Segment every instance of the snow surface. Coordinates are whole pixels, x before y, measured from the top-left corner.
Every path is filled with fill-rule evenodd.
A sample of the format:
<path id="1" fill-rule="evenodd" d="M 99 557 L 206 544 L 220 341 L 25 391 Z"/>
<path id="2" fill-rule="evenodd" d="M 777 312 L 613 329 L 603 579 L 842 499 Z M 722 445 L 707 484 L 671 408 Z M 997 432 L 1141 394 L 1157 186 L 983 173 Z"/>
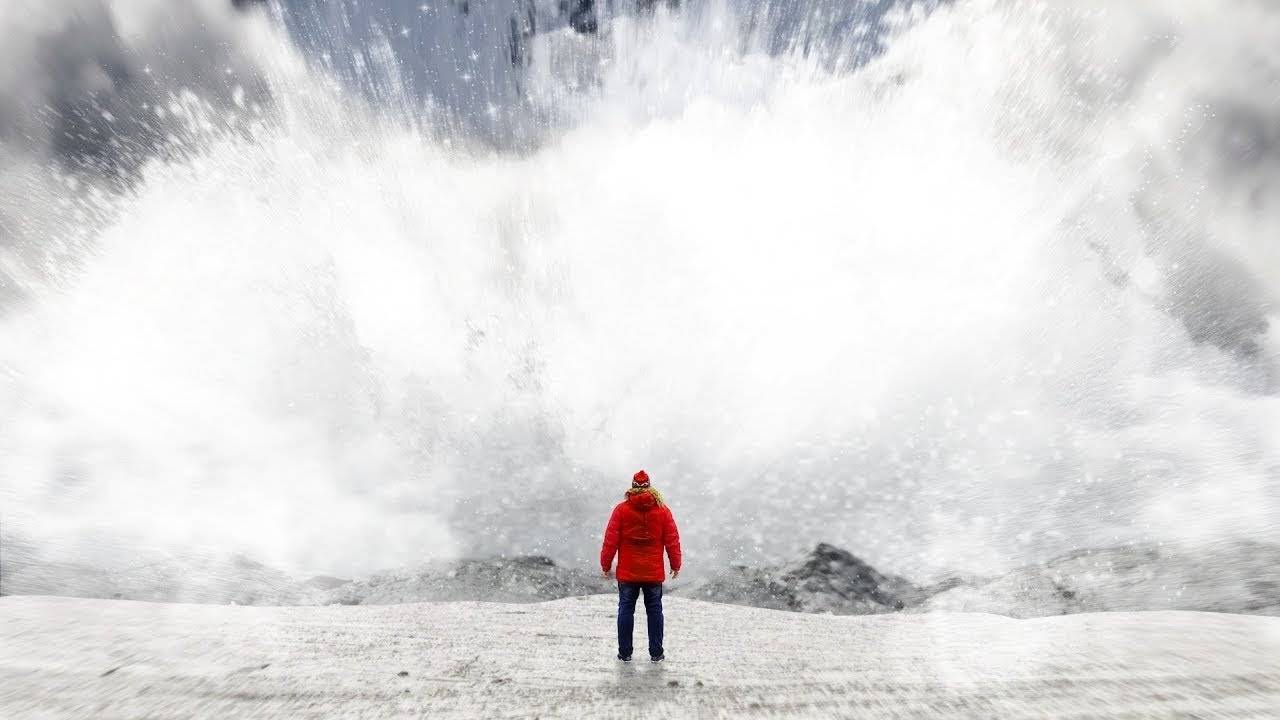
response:
<path id="1" fill-rule="evenodd" d="M 841 616 L 790 613 L 672 598 L 667 603 L 669 662 L 623 664 L 613 660 L 613 598 L 599 595 L 528 605 L 464 602 L 377 606 L 259 607 L 192 605 L 38 597 L 0 598 L 0 718 L 453 717 L 732 717 L 751 716 L 905 718 L 1084 718 L 1275 718 L 1280 704 L 1280 618 L 1180 612 L 1110 613 L 1023 620 L 976 614 Z"/>

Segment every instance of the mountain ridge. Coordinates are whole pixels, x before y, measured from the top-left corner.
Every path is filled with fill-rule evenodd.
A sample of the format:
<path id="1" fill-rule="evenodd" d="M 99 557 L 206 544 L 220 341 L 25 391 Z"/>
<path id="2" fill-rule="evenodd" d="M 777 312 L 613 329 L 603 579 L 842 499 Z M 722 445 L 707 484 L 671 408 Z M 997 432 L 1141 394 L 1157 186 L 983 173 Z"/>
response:
<path id="1" fill-rule="evenodd" d="M 730 604 L 796 612 L 844 615 L 945 612 L 981 612 L 1023 618 L 1105 611 L 1188 610 L 1280 616 L 1280 546 L 1251 541 L 1225 541 L 1194 547 L 1150 543 L 1073 551 L 992 577 L 977 578 L 952 575 L 927 585 L 878 569 L 847 550 L 826 542 L 788 561 L 753 566 L 731 565 L 686 582 L 668 583 L 667 595 Z M 469 601 L 524 603 L 615 592 L 615 584 L 596 573 L 557 564 L 552 558 L 537 555 L 466 558 L 382 571 L 354 580 L 321 575 L 302 580 L 241 555 L 214 557 L 196 554 L 158 559 L 124 569 L 106 570 L 83 563 L 40 563 L 32 553 L 22 564 L 7 563 L 2 585 L 6 595 L 45 595 L 210 604 L 270 605 L 379 605 L 418 602 Z"/>

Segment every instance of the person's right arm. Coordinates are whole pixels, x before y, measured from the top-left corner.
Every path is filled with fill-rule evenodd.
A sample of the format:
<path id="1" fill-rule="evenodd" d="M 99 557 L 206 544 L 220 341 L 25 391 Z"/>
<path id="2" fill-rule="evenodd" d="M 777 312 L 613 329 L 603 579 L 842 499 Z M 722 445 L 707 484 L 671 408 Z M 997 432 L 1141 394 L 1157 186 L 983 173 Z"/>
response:
<path id="1" fill-rule="evenodd" d="M 677 577 L 682 567 L 682 552 L 678 529 L 672 513 L 669 508 L 666 508 L 665 519 L 665 525 L 663 535 L 665 547 L 670 563 L 673 578 Z"/>
<path id="2" fill-rule="evenodd" d="M 605 577 L 609 576 L 613 563 L 614 558 L 619 548 L 620 542 L 620 508 L 615 507 L 606 526 L 600 557 L 602 572 Z"/>

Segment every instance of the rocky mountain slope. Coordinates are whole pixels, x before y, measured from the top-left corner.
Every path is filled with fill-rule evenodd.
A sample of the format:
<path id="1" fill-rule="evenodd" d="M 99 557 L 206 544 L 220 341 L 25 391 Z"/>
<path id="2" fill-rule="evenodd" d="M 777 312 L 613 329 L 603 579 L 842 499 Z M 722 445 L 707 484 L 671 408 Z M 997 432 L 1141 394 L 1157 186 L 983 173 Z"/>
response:
<path id="1" fill-rule="evenodd" d="M 1236 541 L 1189 547 L 1142 544 L 1075 552 L 993 578 L 953 578 L 927 587 L 879 570 L 844 549 L 824 543 L 792 561 L 755 567 L 733 566 L 701 576 L 697 569 L 667 587 L 668 595 L 716 602 L 798 612 L 852 615 L 904 612 L 981 612 L 1024 618 L 1100 611 L 1191 610 L 1280 616 L 1280 546 Z M 433 562 L 416 568 L 384 571 L 356 581 L 321 576 L 304 581 L 241 556 L 153 558 L 124 569 L 105 570 L 78 563 L 36 562 L 36 553 L 10 553 L 3 572 L 3 593 L 10 595 L 46 595 L 173 602 L 255 605 L 375 605 L 430 601 L 483 601 L 521 603 L 614 592 L 615 585 L 591 570 L 561 566 L 541 555 Z"/>
<path id="2" fill-rule="evenodd" d="M 87 562 L 51 561 L 36 557 L 24 562 L 15 562 L 13 557 L 6 558 L 0 585 L 4 595 L 44 595 L 165 602 L 254 605 L 294 605 L 323 603 L 327 591 L 348 581 L 324 577 L 301 580 L 240 555 L 218 556 L 190 554 L 183 556 L 147 556 L 128 566 L 102 569 Z"/>
<path id="3" fill-rule="evenodd" d="M 390 571 L 336 587 L 324 597 L 324 604 L 388 604 L 429 601 L 538 602 L 566 597 L 612 592 L 613 584 L 597 576 L 578 570 L 558 566 L 551 559 L 539 556 L 522 556 L 513 558 L 472 559 L 430 564 L 411 571 Z"/>
<path id="4" fill-rule="evenodd" d="M 693 598 L 718 602 L 792 611 L 839 614 L 870 614 L 895 611 L 920 602 L 924 590 L 904 578 L 882 573 L 847 551 L 823 542 L 807 555 L 787 563 L 760 567 L 734 566 L 709 578 L 681 588 L 673 593 Z"/>
<path id="5" fill-rule="evenodd" d="M 1280 615 L 1280 546 L 1251 542 L 1218 542 L 1199 547 L 1146 544 L 1073 552 L 1039 565 L 1024 567 L 977 586 L 962 586 L 930 595 L 915 611 L 986 612 L 1021 618 L 1099 611 L 1188 610 L 1273 615 Z"/>

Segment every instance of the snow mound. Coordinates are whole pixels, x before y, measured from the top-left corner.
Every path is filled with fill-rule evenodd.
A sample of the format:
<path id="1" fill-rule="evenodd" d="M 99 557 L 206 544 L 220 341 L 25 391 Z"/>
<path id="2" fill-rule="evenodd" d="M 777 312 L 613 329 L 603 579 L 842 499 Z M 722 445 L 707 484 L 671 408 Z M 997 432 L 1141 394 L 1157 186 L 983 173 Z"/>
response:
<path id="1" fill-rule="evenodd" d="M 7 595 L 55 595 L 73 597 L 134 600 L 157 602 L 256 605 L 300 605 L 321 603 L 328 588 L 347 581 L 321 576 L 302 582 L 286 573 L 240 555 L 222 555 L 191 553 L 179 556 L 138 556 L 135 563 L 111 568 L 98 567 L 88 562 L 48 561 L 34 553 L 14 554 L 18 557 L 7 557 L 3 570 L 3 592 Z"/>
<path id="2" fill-rule="evenodd" d="M 691 717 L 1028 718 L 1273 718 L 1280 703 L 1280 618 L 1175 612 L 1090 614 L 1022 621 L 974 614 L 835 616 L 782 612 L 672 598 L 667 601 L 667 663 L 656 665 L 614 661 L 614 597 L 594 596 L 527 605 L 462 602 L 379 606 L 262 608 L 27 597 L 0 598 L 0 718 L 232 718 L 429 717 L 435 719 L 486 717 L 557 718 Z M 635 639 L 644 647 L 644 622 Z"/>
<path id="3" fill-rule="evenodd" d="M 323 604 L 388 604 L 429 601 L 464 601 L 469 600 L 514 603 L 543 601 L 612 591 L 614 585 L 598 577 L 578 570 L 561 567 L 549 558 L 538 556 L 520 556 L 511 558 L 474 559 L 432 563 L 412 571 L 390 571 L 377 574 L 368 579 L 339 586 L 324 598 Z"/>
<path id="4" fill-rule="evenodd" d="M 1188 610 L 1269 615 L 1280 615 L 1280 546 L 1234 540 L 1193 548 L 1144 544 L 1071 553 L 1041 565 L 1022 568 L 975 587 L 963 586 L 933 595 L 914 610 L 921 612 L 987 612 L 1023 618 L 1101 611 Z"/>

